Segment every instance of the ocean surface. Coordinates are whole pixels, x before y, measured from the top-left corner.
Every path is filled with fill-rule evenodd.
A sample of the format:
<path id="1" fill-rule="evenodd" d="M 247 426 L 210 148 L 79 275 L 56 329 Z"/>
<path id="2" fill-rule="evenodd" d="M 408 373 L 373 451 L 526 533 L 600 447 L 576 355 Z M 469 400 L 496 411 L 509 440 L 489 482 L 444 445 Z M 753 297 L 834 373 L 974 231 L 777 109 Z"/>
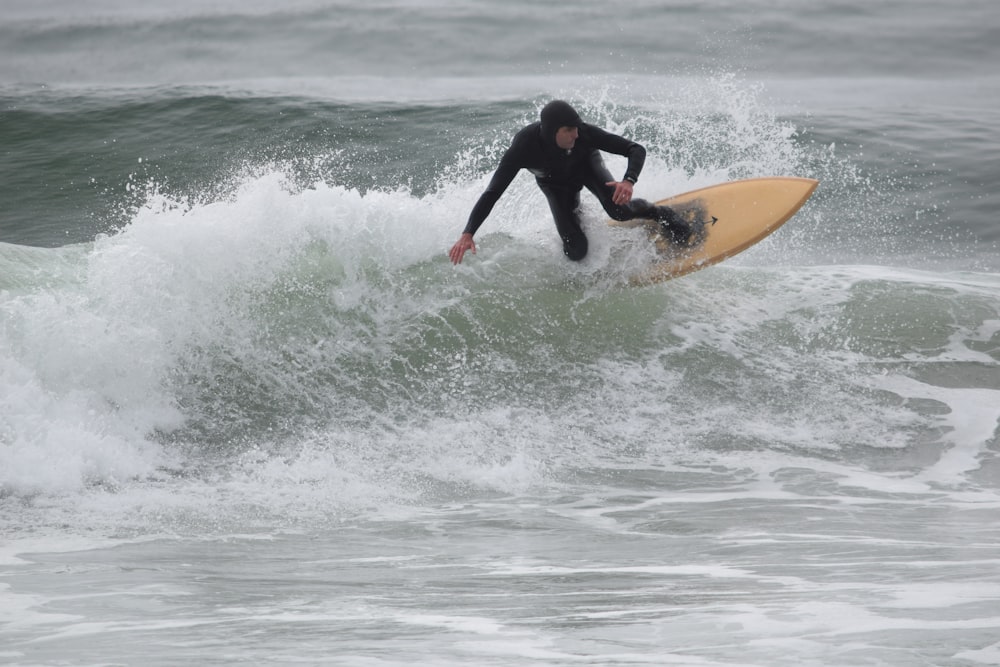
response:
<path id="1" fill-rule="evenodd" d="M 219 0 L 4 0 L 0 5 L 0 665 L 174 665 L 863 667 L 977 667 L 1000 664 L 1000 9 L 995 0 L 632 2 Z M 672 282 L 633 288 L 627 279 L 651 258 L 635 231 L 610 228 L 593 197 L 582 198 L 592 254 L 580 265 L 565 261 L 545 202 L 528 174 L 520 174 L 477 236 L 478 254 L 454 268 L 446 255 L 513 133 L 555 97 L 570 100 L 588 121 L 636 139 L 650 152 L 635 193 L 653 199 L 736 178 L 792 174 L 822 181 L 814 197 L 779 232 L 730 261 Z"/>

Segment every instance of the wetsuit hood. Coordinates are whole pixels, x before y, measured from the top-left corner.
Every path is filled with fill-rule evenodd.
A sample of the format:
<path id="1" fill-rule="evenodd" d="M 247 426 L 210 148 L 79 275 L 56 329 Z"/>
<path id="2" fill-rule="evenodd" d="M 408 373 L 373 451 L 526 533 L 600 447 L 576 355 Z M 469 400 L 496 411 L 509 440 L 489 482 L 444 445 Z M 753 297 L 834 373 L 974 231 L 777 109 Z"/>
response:
<path id="1" fill-rule="evenodd" d="M 582 122 L 577 112 L 567 102 L 560 100 L 554 100 L 544 106 L 540 113 L 541 131 L 543 139 L 554 142 L 557 131 L 562 127 L 580 127 Z"/>

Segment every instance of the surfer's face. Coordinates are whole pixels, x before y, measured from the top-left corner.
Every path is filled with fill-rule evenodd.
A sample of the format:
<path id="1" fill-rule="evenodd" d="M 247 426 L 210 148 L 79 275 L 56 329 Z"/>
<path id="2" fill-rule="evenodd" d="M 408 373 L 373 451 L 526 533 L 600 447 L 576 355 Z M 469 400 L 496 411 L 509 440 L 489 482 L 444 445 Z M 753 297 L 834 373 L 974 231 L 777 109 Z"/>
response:
<path id="1" fill-rule="evenodd" d="M 573 126 L 563 126 L 558 129 L 555 136 L 555 141 L 558 147 L 565 150 L 569 150 L 573 148 L 578 137 L 578 128 Z"/>

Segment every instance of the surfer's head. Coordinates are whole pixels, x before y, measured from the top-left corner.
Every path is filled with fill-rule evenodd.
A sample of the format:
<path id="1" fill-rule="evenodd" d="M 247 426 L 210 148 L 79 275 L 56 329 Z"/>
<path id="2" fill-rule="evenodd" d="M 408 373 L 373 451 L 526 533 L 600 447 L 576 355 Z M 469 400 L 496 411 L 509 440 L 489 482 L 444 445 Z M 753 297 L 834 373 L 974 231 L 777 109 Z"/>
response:
<path id="1" fill-rule="evenodd" d="M 577 112 L 567 102 L 560 100 L 554 100 L 545 105 L 540 114 L 542 138 L 555 142 L 560 148 L 568 150 L 574 147 L 578 134 L 578 129 L 582 122 Z"/>

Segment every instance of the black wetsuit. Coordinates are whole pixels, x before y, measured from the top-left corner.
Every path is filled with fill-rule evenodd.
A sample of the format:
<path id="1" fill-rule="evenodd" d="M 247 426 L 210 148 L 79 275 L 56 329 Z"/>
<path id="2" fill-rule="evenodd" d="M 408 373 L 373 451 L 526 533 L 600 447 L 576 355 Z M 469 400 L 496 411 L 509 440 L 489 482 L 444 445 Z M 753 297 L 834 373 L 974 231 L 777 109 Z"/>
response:
<path id="1" fill-rule="evenodd" d="M 550 102 L 542 111 L 541 120 L 522 128 L 514 137 L 484 193 L 480 196 L 469 217 L 464 233 L 475 234 L 492 210 L 497 201 L 521 169 L 530 170 L 547 199 L 567 257 L 572 260 L 581 260 L 586 256 L 588 248 L 587 239 L 581 228 L 579 216 L 580 192 L 585 187 L 597 197 L 606 212 L 615 220 L 629 220 L 635 218 L 648 218 L 661 220 L 669 224 L 675 216 L 669 208 L 658 207 L 643 199 L 633 199 L 626 205 L 618 205 L 611 199 L 615 188 L 606 184 L 615 180 L 605 166 L 600 151 L 626 156 L 628 164 L 623 178 L 635 183 L 644 164 L 646 152 L 642 145 L 580 121 L 575 111 L 565 102 Z M 554 141 L 559 127 L 578 127 L 578 137 L 572 150 L 560 149 Z"/>

